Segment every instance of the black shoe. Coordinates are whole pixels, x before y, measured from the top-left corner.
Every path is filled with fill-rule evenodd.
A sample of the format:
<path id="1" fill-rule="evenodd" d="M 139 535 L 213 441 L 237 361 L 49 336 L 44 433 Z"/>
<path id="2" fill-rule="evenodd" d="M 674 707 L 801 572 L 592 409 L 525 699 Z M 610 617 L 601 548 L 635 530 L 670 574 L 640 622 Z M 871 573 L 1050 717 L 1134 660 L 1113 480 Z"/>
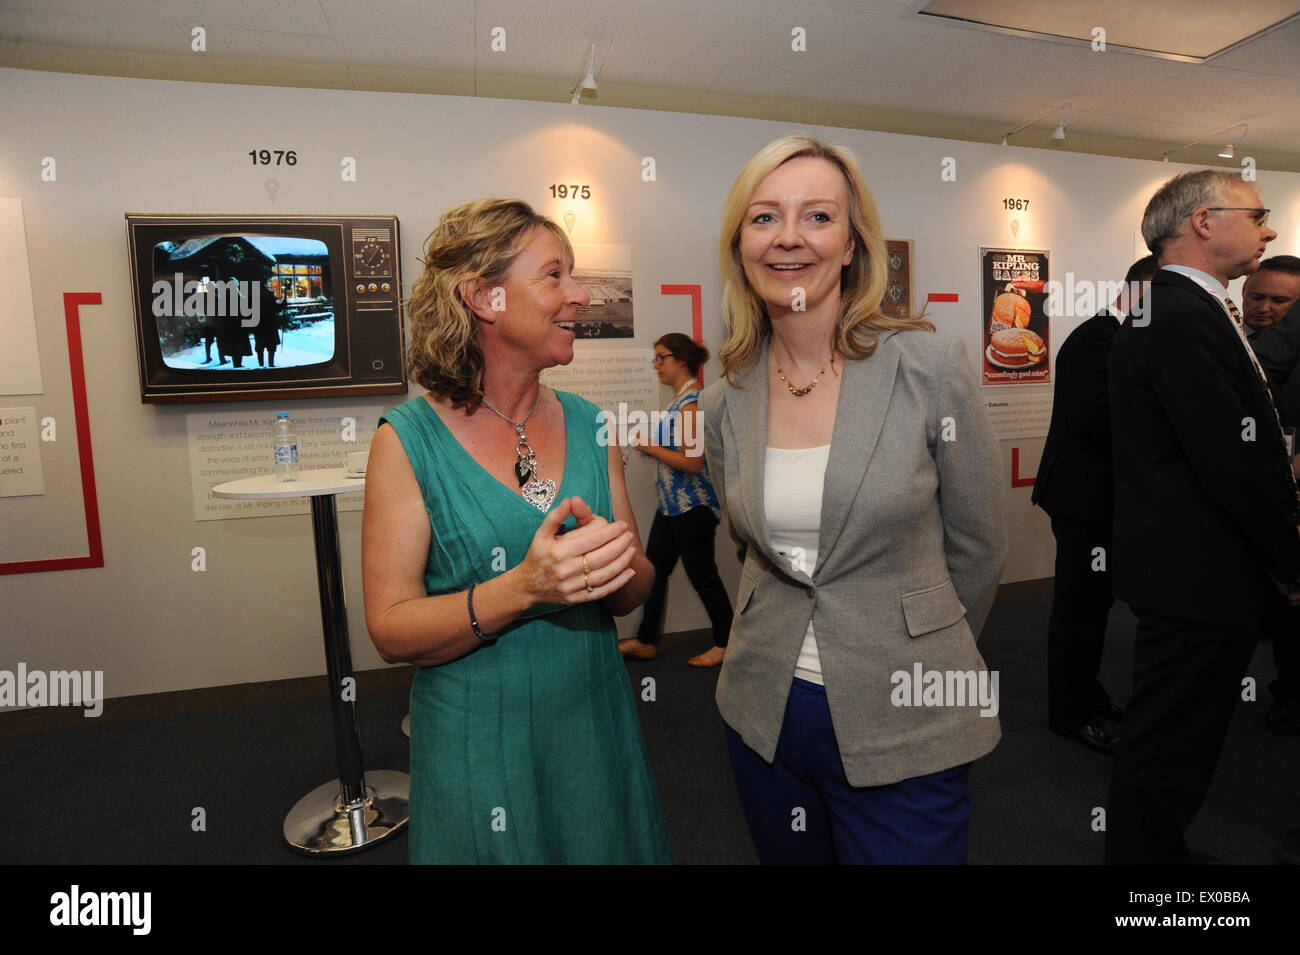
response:
<path id="1" fill-rule="evenodd" d="M 1092 712 L 1097 716 L 1118 721 L 1123 721 L 1125 713 L 1125 708 L 1117 703 L 1107 695 L 1096 697 L 1092 704 Z"/>
<path id="2" fill-rule="evenodd" d="M 1054 719 L 1049 721 L 1049 728 L 1055 733 L 1095 751 L 1113 756 L 1119 739 L 1095 722 L 1085 722 L 1075 723 Z"/>
<path id="3" fill-rule="evenodd" d="M 1265 727 L 1268 731 L 1282 735 L 1295 736 L 1300 734 L 1300 704 L 1295 700 L 1289 700 L 1285 702 L 1274 704 L 1265 715 Z"/>

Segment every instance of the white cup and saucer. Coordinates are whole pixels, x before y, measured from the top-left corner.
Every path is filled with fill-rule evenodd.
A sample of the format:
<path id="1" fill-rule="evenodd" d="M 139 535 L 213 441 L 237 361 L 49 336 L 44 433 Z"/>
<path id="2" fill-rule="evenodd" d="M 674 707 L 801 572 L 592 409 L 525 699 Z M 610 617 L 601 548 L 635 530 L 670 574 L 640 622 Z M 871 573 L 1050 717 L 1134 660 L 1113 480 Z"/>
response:
<path id="1" fill-rule="evenodd" d="M 364 478 L 366 474 L 369 450 L 349 452 L 345 454 L 345 476 L 349 478 Z"/>

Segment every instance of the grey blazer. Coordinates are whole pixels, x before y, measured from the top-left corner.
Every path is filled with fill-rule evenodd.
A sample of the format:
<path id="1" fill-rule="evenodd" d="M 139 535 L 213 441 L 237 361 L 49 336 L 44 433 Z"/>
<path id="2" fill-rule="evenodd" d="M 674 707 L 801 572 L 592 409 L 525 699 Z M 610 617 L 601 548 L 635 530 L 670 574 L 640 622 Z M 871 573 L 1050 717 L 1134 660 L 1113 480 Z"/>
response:
<path id="1" fill-rule="evenodd" d="M 773 761 L 799 651 L 812 618 L 830 712 L 848 782 L 855 786 L 885 785 L 966 763 L 989 752 L 1000 738 L 999 720 L 974 705 L 895 705 L 899 698 L 920 701 L 894 674 L 939 671 L 948 681 L 989 679 L 975 640 L 989 612 L 1008 552 L 1000 453 L 960 338 L 911 329 L 883 332 L 872 358 L 845 363 L 823 493 L 817 563 L 811 578 L 771 546 L 764 510 L 764 473 L 767 426 L 767 342 L 756 364 L 739 375 L 737 388 L 720 379 L 701 393 L 708 469 L 745 556 L 733 624 L 716 696 L 722 717 L 764 760 Z"/>

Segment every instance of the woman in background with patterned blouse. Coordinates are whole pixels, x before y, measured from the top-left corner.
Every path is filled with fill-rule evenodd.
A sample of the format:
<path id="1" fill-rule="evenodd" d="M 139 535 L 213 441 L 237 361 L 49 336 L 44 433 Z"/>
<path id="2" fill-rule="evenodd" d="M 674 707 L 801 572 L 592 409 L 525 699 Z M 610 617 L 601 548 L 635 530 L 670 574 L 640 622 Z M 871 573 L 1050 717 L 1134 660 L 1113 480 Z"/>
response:
<path id="1" fill-rule="evenodd" d="M 651 442 L 635 442 L 636 450 L 657 459 L 657 508 L 645 553 L 655 568 L 655 584 L 645 605 L 637 637 L 619 641 L 622 654 L 638 659 L 654 659 L 657 655 L 668 579 L 679 557 L 710 618 L 715 646 L 688 661 L 692 666 L 709 667 L 721 665 L 732 622 L 732 607 L 716 567 L 714 540 L 721 513 L 717 497 L 707 471 L 697 422 L 698 371 L 709 358 L 708 349 L 682 333 L 670 333 L 656 341 L 654 362 L 660 381 L 677 392 Z"/>

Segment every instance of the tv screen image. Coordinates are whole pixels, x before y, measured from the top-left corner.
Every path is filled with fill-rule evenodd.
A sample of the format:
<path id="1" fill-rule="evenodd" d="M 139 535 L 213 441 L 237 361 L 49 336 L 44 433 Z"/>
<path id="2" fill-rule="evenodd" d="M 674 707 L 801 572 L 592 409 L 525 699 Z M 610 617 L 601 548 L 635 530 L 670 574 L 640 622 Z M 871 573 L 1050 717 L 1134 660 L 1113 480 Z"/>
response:
<path id="1" fill-rule="evenodd" d="M 126 220 L 133 284 L 142 401 L 181 402 L 404 393 L 406 389 L 402 342 L 400 256 L 397 218 L 390 216 L 299 216 L 128 214 Z"/>
<path id="2" fill-rule="evenodd" d="M 155 244 L 153 259 L 154 309 L 162 358 L 168 368 L 226 370 L 321 365 L 334 360 L 336 345 L 334 304 L 328 249 L 322 241 L 302 237 L 246 235 L 204 235 L 183 242 L 165 241 Z"/>

